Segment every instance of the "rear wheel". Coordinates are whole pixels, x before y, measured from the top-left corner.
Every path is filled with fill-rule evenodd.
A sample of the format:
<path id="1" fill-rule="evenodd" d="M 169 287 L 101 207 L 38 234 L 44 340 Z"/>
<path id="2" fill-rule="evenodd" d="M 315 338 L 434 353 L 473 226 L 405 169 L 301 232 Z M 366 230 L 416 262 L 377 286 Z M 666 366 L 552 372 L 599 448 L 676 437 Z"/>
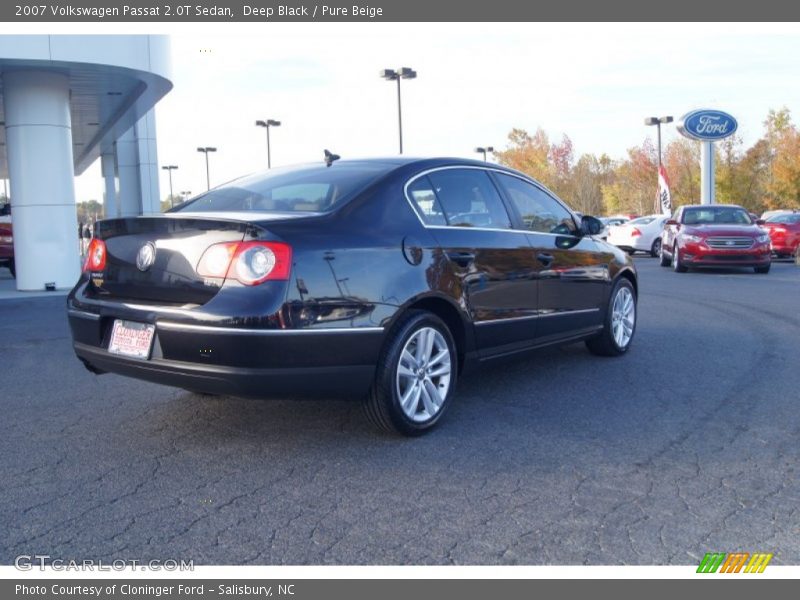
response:
<path id="1" fill-rule="evenodd" d="M 685 273 L 688 269 L 681 262 L 677 243 L 673 246 L 672 259 L 672 267 L 675 272 L 681 273 Z"/>
<path id="2" fill-rule="evenodd" d="M 457 354 L 452 335 L 443 321 L 433 314 L 423 311 L 410 311 L 392 328 L 378 362 L 374 383 L 365 402 L 365 411 L 369 420 L 380 429 L 409 436 L 421 435 L 434 427 L 441 418 L 450 403 L 457 378 Z"/>
<path id="3" fill-rule="evenodd" d="M 658 258 L 661 254 L 661 239 L 657 237 L 652 244 L 650 253 L 652 258 Z"/>
<path id="4" fill-rule="evenodd" d="M 633 286 L 628 279 L 621 277 L 616 283 L 611 294 L 603 330 L 599 335 L 586 341 L 586 345 L 591 353 L 603 356 L 618 356 L 625 353 L 629 348 L 635 332 L 637 315 L 636 294 Z"/>
<path id="5" fill-rule="evenodd" d="M 769 273 L 771 266 L 771 264 L 766 264 L 768 265 L 755 267 L 754 268 L 755 273 L 760 274 L 765 274 Z"/>

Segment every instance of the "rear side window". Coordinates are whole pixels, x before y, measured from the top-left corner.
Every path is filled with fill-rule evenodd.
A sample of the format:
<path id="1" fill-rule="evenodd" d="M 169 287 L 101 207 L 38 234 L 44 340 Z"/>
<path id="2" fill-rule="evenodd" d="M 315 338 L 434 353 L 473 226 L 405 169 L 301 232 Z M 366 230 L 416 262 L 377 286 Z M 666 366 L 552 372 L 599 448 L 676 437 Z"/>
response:
<path id="1" fill-rule="evenodd" d="M 443 213 L 448 226 L 463 227 L 511 229 L 511 221 L 497 189 L 486 172 L 478 169 L 445 169 L 430 173 L 427 177 L 434 192 L 439 208 Z"/>
<path id="2" fill-rule="evenodd" d="M 433 185 L 426 175 L 418 178 L 409 185 L 407 191 L 409 198 L 415 205 L 420 216 L 427 225 L 448 225 L 442 208 L 435 193 Z"/>
<path id="3" fill-rule="evenodd" d="M 765 221 L 769 223 L 774 223 L 795 224 L 800 223 L 800 213 L 795 214 L 783 214 L 772 216 Z"/>
<path id="4" fill-rule="evenodd" d="M 266 173 L 241 178 L 214 189 L 185 204 L 176 207 L 173 212 L 240 211 L 271 212 L 326 212 L 344 203 L 391 169 L 391 166 L 375 163 L 341 163 L 328 167 L 316 165 L 300 168 L 273 169 Z"/>
<path id="5" fill-rule="evenodd" d="M 520 215 L 525 228 L 529 231 L 565 235 L 575 234 L 577 228 L 571 213 L 554 198 L 536 186 L 514 176 L 498 173 L 497 176 Z"/>

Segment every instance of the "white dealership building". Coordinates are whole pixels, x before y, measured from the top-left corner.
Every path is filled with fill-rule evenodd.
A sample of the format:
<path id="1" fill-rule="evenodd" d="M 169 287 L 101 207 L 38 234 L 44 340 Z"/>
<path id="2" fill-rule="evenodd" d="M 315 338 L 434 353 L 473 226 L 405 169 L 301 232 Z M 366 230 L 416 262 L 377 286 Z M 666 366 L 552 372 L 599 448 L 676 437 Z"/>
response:
<path id="1" fill-rule="evenodd" d="M 121 35 L 4 35 L 0 37 L 0 122 L 0 173 L 9 180 L 18 290 L 43 290 L 49 283 L 60 289 L 72 287 L 79 276 L 78 233 L 74 179 L 100 158 L 105 185 L 106 216 L 126 216 L 160 212 L 154 105 L 171 90 L 169 40 L 166 36 Z"/>

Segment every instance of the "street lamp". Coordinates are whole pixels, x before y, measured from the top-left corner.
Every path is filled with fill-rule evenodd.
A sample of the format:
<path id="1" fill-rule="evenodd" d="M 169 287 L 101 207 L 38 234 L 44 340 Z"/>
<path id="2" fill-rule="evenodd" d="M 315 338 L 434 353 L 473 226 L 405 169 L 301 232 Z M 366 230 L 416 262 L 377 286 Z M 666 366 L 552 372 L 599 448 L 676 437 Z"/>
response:
<path id="1" fill-rule="evenodd" d="M 663 116 L 661 117 L 649 117 L 644 120 L 645 126 L 651 126 L 655 125 L 657 127 L 658 153 L 658 165 L 660 168 L 662 163 L 661 136 L 661 124 L 669 123 L 673 121 L 673 116 Z"/>
<path id="2" fill-rule="evenodd" d="M 207 189 L 210 189 L 210 180 L 209 161 L 208 154 L 212 152 L 216 152 L 218 148 L 212 147 L 198 147 L 197 151 L 205 154 L 205 158 L 207 175 Z"/>
<path id="3" fill-rule="evenodd" d="M 488 161 L 487 160 L 487 153 L 491 153 L 495 152 L 493 146 L 487 146 L 485 147 L 477 147 L 473 150 L 477 153 L 482 153 L 484 162 Z"/>
<path id="4" fill-rule="evenodd" d="M 402 120 L 401 101 L 401 88 L 400 83 L 401 79 L 413 79 L 417 77 L 417 72 L 410 68 L 406 67 L 395 70 L 391 69 L 384 69 L 379 72 L 380 76 L 388 81 L 397 81 L 397 87 L 398 113 L 399 135 L 399 153 L 403 154 Z"/>
<path id="5" fill-rule="evenodd" d="M 268 162 L 268 168 L 271 168 L 271 159 L 270 140 L 270 136 L 269 127 L 277 127 L 281 125 L 281 122 L 273 119 L 269 119 L 265 121 L 263 120 L 257 120 L 255 123 L 256 126 L 264 127 L 266 130 L 267 150 Z"/>
<path id="6" fill-rule="evenodd" d="M 174 165 L 168 165 L 166 166 L 162 166 L 162 170 L 167 170 L 169 175 L 170 202 L 170 206 L 173 207 L 174 205 L 173 191 L 172 176 L 172 171 L 178 169 L 178 166 Z"/>

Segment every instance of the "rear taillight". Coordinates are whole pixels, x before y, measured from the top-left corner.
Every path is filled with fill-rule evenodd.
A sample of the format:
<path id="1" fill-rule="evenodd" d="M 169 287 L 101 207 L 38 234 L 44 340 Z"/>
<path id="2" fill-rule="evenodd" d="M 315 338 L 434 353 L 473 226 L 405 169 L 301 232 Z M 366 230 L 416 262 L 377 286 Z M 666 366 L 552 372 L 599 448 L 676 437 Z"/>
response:
<path id="1" fill-rule="evenodd" d="M 774 232 L 781 233 L 786 233 L 787 231 L 788 230 L 784 227 L 780 226 L 777 226 L 770 229 Z"/>
<path id="2" fill-rule="evenodd" d="M 268 242 L 253 241 L 249 242 L 231 242 L 212 245 L 205 251 L 199 262 L 196 270 L 200 276 L 220 279 L 233 278 L 245 285 L 257 285 L 268 280 L 288 280 L 290 272 L 292 251 L 289 245 L 278 242 Z"/>
<path id="3" fill-rule="evenodd" d="M 83 269 L 84 272 L 90 272 L 103 271 L 106 266 L 106 247 L 105 242 L 97 238 L 93 238 L 90 243 Z"/>
<path id="4" fill-rule="evenodd" d="M 631 237 L 633 237 L 642 236 L 641 231 L 634 227 L 631 231 Z"/>

